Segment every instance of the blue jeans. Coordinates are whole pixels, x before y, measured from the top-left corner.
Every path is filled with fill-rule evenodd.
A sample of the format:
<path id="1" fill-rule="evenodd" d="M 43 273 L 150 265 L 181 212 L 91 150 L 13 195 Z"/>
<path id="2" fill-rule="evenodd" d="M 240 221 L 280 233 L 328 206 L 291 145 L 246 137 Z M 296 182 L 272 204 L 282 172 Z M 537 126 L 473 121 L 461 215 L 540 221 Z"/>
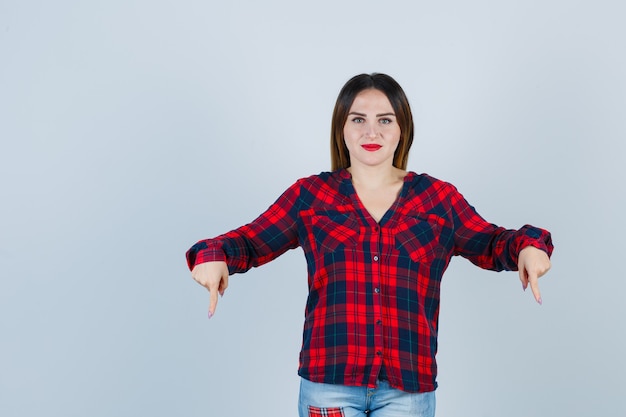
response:
<path id="1" fill-rule="evenodd" d="M 316 417 L 320 416 L 343 417 L 435 417 L 435 392 L 417 393 L 409 393 L 390 387 L 387 381 L 378 381 L 377 388 L 358 387 L 319 383 L 315 383 L 301 378 L 299 402 L 299 417 Z"/>

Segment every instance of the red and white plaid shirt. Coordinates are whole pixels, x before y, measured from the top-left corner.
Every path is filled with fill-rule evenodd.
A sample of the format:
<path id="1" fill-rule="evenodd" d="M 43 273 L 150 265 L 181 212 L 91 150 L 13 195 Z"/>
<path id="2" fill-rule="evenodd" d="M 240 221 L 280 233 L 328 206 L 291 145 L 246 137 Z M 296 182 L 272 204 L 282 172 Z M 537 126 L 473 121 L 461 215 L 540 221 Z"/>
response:
<path id="1" fill-rule="evenodd" d="M 198 242 L 187 253 L 188 268 L 207 261 L 226 261 L 231 274 L 243 272 L 272 260 L 289 249 L 302 247 L 307 261 L 309 293 L 306 308 L 299 374 L 312 382 L 374 387 L 383 364 L 390 386 L 409 392 L 427 392 L 436 389 L 436 361 L 440 282 L 452 256 L 461 255 L 482 268 L 494 270 L 516 270 L 519 251 L 530 244 L 551 254 L 553 248 L 549 232 L 527 225 L 518 230 L 508 230 L 486 222 L 452 185 L 423 174 L 407 173 L 398 199 L 378 223 L 371 217 L 358 198 L 347 170 L 341 170 L 300 179 L 282 194 L 274 204 L 251 223 L 217 237 Z"/>

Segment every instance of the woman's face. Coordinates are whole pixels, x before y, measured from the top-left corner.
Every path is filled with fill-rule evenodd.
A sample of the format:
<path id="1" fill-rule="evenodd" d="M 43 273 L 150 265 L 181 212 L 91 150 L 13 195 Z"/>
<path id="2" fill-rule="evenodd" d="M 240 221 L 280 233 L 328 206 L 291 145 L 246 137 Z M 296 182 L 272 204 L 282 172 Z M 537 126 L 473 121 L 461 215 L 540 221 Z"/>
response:
<path id="1" fill-rule="evenodd" d="M 393 158 L 400 139 L 401 131 L 397 121 L 395 113 L 387 97 L 381 90 L 369 89 L 361 92 L 357 95 L 351 107 L 343 130 L 345 143 L 350 155 L 351 166 L 358 164 L 369 166 L 393 165 Z"/>

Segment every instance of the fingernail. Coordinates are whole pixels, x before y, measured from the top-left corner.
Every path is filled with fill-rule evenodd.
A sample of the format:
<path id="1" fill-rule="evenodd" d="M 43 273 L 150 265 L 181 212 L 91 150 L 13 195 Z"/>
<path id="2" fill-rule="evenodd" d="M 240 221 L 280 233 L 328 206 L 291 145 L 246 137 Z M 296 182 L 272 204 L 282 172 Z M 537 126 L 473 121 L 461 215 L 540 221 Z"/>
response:
<path id="1" fill-rule="evenodd" d="M 537 302 L 541 305 L 542 305 L 542 298 L 540 298 L 542 297 L 538 298 Z"/>
<path id="2" fill-rule="evenodd" d="M 211 319 L 213 316 L 213 314 L 210 310 L 208 313 L 208 319 Z"/>

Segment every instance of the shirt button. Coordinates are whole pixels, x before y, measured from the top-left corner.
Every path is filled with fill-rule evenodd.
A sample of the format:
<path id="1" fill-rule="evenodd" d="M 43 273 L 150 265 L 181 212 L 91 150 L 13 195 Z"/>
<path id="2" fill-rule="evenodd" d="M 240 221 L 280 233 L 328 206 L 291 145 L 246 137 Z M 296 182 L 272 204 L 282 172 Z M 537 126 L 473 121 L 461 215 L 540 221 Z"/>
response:
<path id="1" fill-rule="evenodd" d="M 382 351 L 378 351 L 377 350 L 376 355 L 381 356 L 382 356 Z"/>
<path id="2" fill-rule="evenodd" d="M 381 325 L 382 324 L 382 320 L 377 320 L 376 323 L 377 325 Z"/>
<path id="3" fill-rule="evenodd" d="M 378 256 L 374 256 L 373 259 L 374 261 L 378 261 L 379 259 L 379 257 Z"/>
<path id="4" fill-rule="evenodd" d="M 380 289 L 378 288 L 376 288 L 374 289 L 375 293 L 380 293 Z"/>

